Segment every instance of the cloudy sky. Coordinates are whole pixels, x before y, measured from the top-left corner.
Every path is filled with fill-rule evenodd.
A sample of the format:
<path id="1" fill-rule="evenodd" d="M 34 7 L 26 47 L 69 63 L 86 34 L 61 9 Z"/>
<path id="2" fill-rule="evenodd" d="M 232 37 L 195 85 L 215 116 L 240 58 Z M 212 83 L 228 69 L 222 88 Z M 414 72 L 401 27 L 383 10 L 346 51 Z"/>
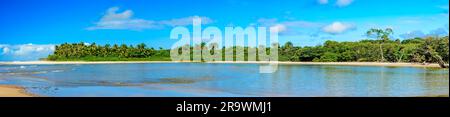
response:
<path id="1" fill-rule="evenodd" d="M 149 46 L 156 48 L 160 47 L 169 48 L 176 40 L 168 39 L 172 28 L 178 26 L 190 27 L 192 23 L 192 18 L 197 17 L 202 19 L 202 26 L 216 26 L 220 28 L 228 26 L 238 26 L 242 27 L 255 26 L 277 27 L 280 32 L 279 38 L 281 43 L 290 41 L 299 46 L 312 46 L 320 44 L 326 40 L 347 41 L 355 41 L 367 38 L 364 34 L 369 28 L 394 28 L 394 38 L 400 39 L 433 35 L 448 35 L 449 23 L 449 0 L 213 0 L 123 0 L 0 0 L 0 61 L 36 60 L 40 57 L 44 57 L 53 51 L 55 44 L 81 42 L 104 44 L 122 43 L 129 44 L 145 43 Z"/>

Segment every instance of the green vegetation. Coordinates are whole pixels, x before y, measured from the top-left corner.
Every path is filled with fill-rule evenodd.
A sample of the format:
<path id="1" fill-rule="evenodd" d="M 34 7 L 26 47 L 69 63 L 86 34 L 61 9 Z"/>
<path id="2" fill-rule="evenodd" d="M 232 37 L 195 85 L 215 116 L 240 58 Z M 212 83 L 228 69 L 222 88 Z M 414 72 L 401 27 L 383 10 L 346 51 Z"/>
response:
<path id="1" fill-rule="evenodd" d="M 435 63 L 439 61 L 438 56 L 447 63 L 449 62 L 449 48 L 448 44 L 449 40 L 448 36 L 440 38 L 433 37 L 409 39 L 401 41 L 397 40 L 395 41 L 389 40 L 385 41 L 379 40 L 363 40 L 356 42 L 345 42 L 327 41 L 322 45 L 311 47 L 297 47 L 287 48 L 290 46 L 284 46 L 280 48 L 280 61 L 303 61 L 326 62 L 420 62 Z M 382 49 L 380 49 L 380 45 L 383 45 Z"/>
<path id="2" fill-rule="evenodd" d="M 374 35 L 378 38 L 377 39 L 381 40 L 379 46 L 381 58 L 382 63 L 384 61 L 385 61 L 383 49 L 383 44 L 387 41 L 389 41 L 389 37 L 392 33 L 393 35 L 393 30 L 390 28 L 388 28 L 383 30 L 381 29 L 369 29 L 371 30 L 367 31 L 367 35 L 369 36 Z"/>
<path id="3" fill-rule="evenodd" d="M 94 44 L 87 45 L 82 42 L 80 43 L 67 44 L 67 43 L 56 46 L 53 54 L 48 56 L 47 60 L 58 61 L 170 61 L 170 51 L 161 48 L 157 50 L 153 48 L 147 48 L 145 44 L 139 44 L 135 47 L 131 45 L 129 46 L 122 44 L 120 47 L 116 44 L 111 47 L 109 44 L 103 46 Z"/>
<path id="4" fill-rule="evenodd" d="M 367 32 L 367 35 L 372 35 L 376 36 L 377 40 L 371 40 L 367 39 L 356 42 L 348 42 L 326 41 L 323 45 L 299 47 L 294 46 L 290 41 L 281 46 L 278 43 L 279 61 L 302 61 L 325 62 L 409 62 L 432 63 L 437 63 L 444 64 L 449 62 L 449 37 L 432 37 L 408 39 L 400 41 L 401 40 L 392 40 L 388 37 L 394 32 L 390 29 L 372 29 Z M 110 46 L 109 44 L 103 46 L 94 44 L 86 45 L 82 43 L 67 44 L 57 45 L 54 54 L 48 56 L 47 60 L 58 61 L 170 61 L 170 50 L 161 48 L 157 49 L 151 48 L 147 48 L 145 44 L 140 44 L 135 47 L 132 45 L 128 46 L 123 44 L 119 46 L 117 45 Z M 233 60 L 242 60 L 242 58 L 236 58 L 236 50 L 243 49 L 245 57 L 244 60 L 247 60 L 248 50 L 251 49 L 257 50 L 259 48 L 237 47 L 228 48 L 222 47 L 222 54 L 224 55 L 226 50 L 232 49 L 235 52 Z M 196 49 L 208 47 L 205 43 L 191 47 L 186 47 L 191 49 L 191 59 L 192 59 L 193 50 Z M 179 52 L 182 48 L 180 46 Z M 225 60 L 224 56 L 222 60 Z"/>

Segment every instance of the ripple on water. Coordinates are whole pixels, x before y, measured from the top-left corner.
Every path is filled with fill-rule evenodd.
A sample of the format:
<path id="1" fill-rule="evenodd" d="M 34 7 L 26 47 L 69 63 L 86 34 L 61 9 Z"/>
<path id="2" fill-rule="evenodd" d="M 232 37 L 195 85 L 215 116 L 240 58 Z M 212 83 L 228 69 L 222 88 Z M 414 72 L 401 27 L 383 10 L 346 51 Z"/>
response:
<path id="1" fill-rule="evenodd" d="M 127 93 L 141 93 L 145 95 L 160 95 L 151 93 L 159 92 L 162 95 L 167 95 L 168 91 L 163 89 L 170 89 L 175 96 L 205 95 L 212 94 L 216 95 L 216 92 L 226 92 L 232 94 L 262 96 L 365 96 L 407 96 L 448 95 L 448 69 L 427 69 L 411 67 L 389 67 L 367 66 L 342 66 L 298 65 L 280 65 L 278 71 L 273 74 L 258 74 L 259 66 L 253 64 L 249 65 L 245 64 L 104 64 L 100 65 L 44 65 L 32 66 L 22 65 L 26 68 L 21 70 L 20 65 L 12 66 L 0 66 L 0 83 L 4 83 L 18 85 L 26 87 L 28 86 L 43 87 L 31 89 L 38 94 L 45 94 L 55 89 L 44 87 L 57 87 L 60 89 L 48 95 L 63 96 L 84 96 L 97 88 L 101 93 L 95 96 L 110 95 L 115 92 L 119 96 L 126 96 L 133 95 Z M 140 89 L 141 86 L 149 86 L 148 88 Z M 226 94 L 217 93 L 218 97 Z M 104 91 L 111 88 L 110 92 Z"/>

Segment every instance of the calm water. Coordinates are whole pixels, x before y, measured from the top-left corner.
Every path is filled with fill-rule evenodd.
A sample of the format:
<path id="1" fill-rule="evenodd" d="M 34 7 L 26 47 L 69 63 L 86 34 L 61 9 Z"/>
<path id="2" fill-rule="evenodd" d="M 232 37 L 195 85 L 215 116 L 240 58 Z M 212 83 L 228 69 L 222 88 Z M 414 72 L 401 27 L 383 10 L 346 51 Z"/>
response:
<path id="1" fill-rule="evenodd" d="M 234 96 L 303 96 L 309 97 L 322 96 L 426 96 L 449 95 L 449 69 L 402 67 L 342 66 L 318 65 L 279 65 L 278 72 L 271 74 L 259 74 L 259 64 L 213 64 L 191 63 L 149 63 L 147 64 L 106 64 L 84 65 L 0 65 L 0 84 L 11 84 L 25 87 L 29 92 L 45 96 L 175 96 L 179 97 L 202 96 L 217 96 L 221 97 Z"/>

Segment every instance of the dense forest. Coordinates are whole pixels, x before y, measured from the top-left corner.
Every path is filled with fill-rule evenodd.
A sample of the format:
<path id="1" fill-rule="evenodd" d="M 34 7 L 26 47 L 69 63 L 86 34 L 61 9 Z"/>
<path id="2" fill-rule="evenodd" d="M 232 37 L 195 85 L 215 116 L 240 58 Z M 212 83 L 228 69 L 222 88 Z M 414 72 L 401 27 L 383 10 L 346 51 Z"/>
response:
<path id="1" fill-rule="evenodd" d="M 82 42 L 76 43 L 70 44 L 66 43 L 56 46 L 53 54 L 48 56 L 47 60 L 56 61 L 170 61 L 170 50 L 159 48 L 158 50 L 153 48 L 149 48 L 143 43 L 139 44 L 135 47 L 132 45 L 121 44 L 120 46 L 116 44 L 112 46 L 109 44 L 104 45 L 104 46 L 93 43 L 88 45 Z"/>
<path id="2" fill-rule="evenodd" d="M 392 34 L 392 30 L 388 29 L 372 29 L 367 32 L 367 35 L 373 35 L 377 38 L 372 40 L 368 39 L 355 42 L 347 42 L 327 41 L 321 45 L 314 46 L 296 47 L 290 41 L 282 45 L 278 44 L 279 48 L 279 61 L 302 61 L 325 62 L 411 62 L 426 63 L 449 62 L 449 37 L 435 37 L 417 38 L 401 40 L 393 40 L 389 39 L 389 35 Z M 98 45 L 94 43 L 88 45 L 82 42 L 70 44 L 67 43 L 56 46 L 55 49 L 54 54 L 48 56 L 47 60 L 58 61 L 144 61 L 170 61 L 170 50 L 161 48 L 157 49 L 153 48 L 149 48 L 143 43 L 135 46 L 122 44 L 120 46 L 116 44 L 112 45 Z M 196 45 L 196 47 L 191 47 L 191 59 L 192 57 L 192 50 L 195 48 L 205 48 L 207 45 L 203 43 L 200 45 Z M 226 49 L 232 49 L 235 51 L 238 47 L 228 48 L 222 47 L 222 54 L 224 54 Z M 248 53 L 248 47 L 244 47 L 244 52 L 246 56 Z"/>
<path id="3" fill-rule="evenodd" d="M 446 37 L 439 38 L 429 37 L 424 39 L 420 38 L 409 39 L 401 41 L 397 40 L 394 41 L 390 40 L 382 42 L 381 40 L 363 40 L 356 42 L 345 42 L 327 41 L 322 45 L 311 47 L 295 47 L 289 42 L 280 47 L 280 60 L 285 61 L 303 61 L 326 62 L 399 62 L 439 62 L 434 56 L 442 57 L 440 58 L 448 63 L 449 59 L 449 48 L 448 44 L 449 40 L 448 36 Z M 382 46 L 382 51 L 379 50 L 381 44 Z"/>

